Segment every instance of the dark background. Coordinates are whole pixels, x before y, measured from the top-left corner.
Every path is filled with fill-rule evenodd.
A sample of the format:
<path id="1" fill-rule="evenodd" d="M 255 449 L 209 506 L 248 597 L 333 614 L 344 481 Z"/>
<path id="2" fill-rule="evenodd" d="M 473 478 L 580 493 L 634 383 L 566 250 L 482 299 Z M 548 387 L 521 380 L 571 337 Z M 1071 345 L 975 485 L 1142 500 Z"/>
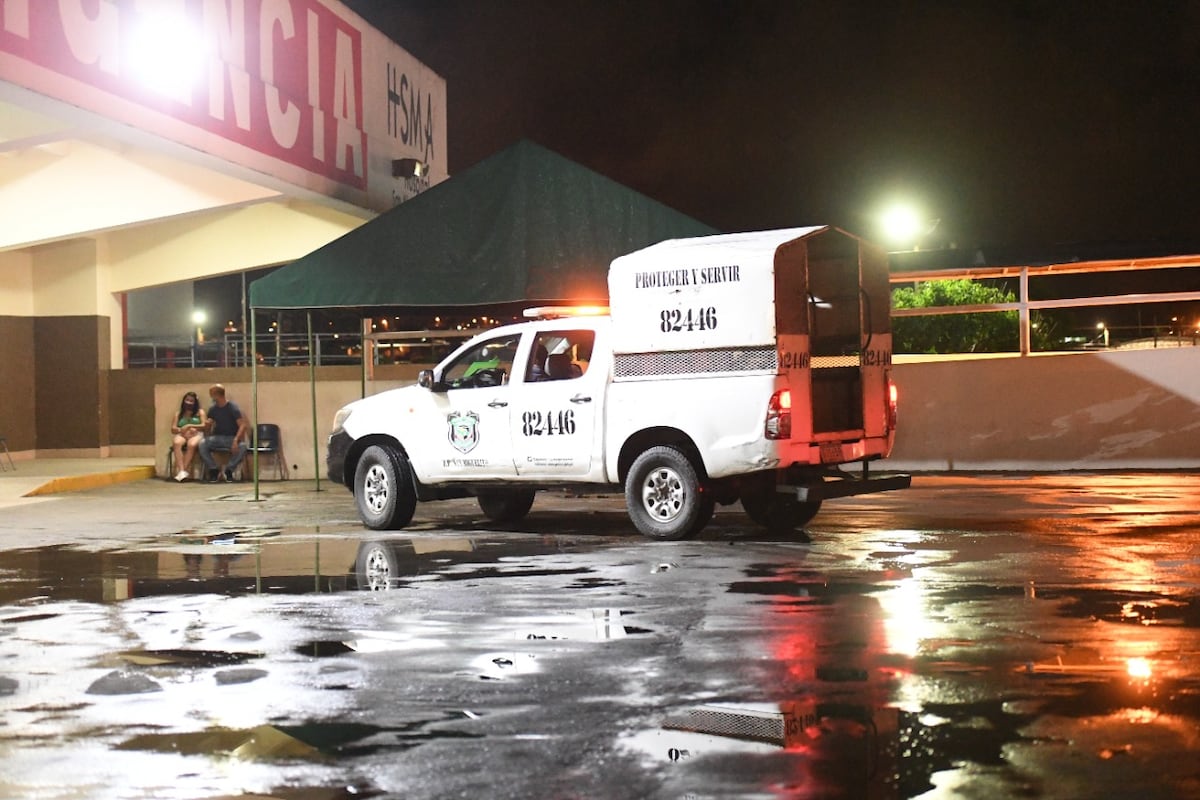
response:
<path id="1" fill-rule="evenodd" d="M 1200 215 L 1200 2 L 807 2 L 675 0 L 345 0 L 347 5 L 447 80 L 449 167 L 453 175 L 524 136 L 725 231 L 830 223 L 874 239 L 877 213 L 892 198 L 910 198 L 940 222 L 929 245 L 974 248 L 982 245 L 1195 239 Z"/>

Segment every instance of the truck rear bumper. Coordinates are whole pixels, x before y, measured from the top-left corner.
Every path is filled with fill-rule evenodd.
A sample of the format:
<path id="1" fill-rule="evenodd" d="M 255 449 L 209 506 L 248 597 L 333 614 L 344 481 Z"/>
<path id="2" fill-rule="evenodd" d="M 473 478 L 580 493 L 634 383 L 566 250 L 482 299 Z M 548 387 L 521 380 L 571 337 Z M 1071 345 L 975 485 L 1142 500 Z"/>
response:
<path id="1" fill-rule="evenodd" d="M 793 496 L 799 502 L 812 502 L 851 496 L 908 488 L 911 484 L 911 475 L 899 473 L 883 473 L 868 476 L 865 472 L 862 477 L 838 471 L 830 474 L 819 482 L 802 485 L 777 485 L 776 490 Z"/>

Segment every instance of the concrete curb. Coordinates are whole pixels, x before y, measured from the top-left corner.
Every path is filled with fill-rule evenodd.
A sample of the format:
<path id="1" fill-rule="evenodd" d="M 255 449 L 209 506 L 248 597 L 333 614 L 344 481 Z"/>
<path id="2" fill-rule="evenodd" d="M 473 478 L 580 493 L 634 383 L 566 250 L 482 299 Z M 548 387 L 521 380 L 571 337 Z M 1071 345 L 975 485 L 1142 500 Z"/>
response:
<path id="1" fill-rule="evenodd" d="M 155 468 L 150 465 L 123 469 L 116 471 L 62 477 L 53 479 L 27 492 L 21 496 L 26 497 L 88 490 L 116 484 L 141 480 L 155 477 Z"/>

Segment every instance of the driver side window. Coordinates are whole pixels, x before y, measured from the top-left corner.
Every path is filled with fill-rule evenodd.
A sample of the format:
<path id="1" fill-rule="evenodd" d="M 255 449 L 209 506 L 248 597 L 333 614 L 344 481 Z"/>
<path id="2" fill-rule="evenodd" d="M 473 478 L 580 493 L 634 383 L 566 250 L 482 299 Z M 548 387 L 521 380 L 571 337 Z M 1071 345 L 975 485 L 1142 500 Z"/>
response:
<path id="1" fill-rule="evenodd" d="M 507 382 L 512 370 L 512 365 L 520 335 L 513 334 L 484 341 L 462 353 L 443 370 L 442 379 L 451 389 L 501 386 Z"/>

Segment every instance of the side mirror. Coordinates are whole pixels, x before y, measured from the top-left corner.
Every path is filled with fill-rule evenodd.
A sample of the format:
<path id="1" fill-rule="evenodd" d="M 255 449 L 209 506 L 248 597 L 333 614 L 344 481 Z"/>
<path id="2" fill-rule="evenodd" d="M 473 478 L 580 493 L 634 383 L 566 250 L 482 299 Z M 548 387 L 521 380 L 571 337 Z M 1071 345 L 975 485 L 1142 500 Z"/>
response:
<path id="1" fill-rule="evenodd" d="M 418 385 L 431 391 L 436 392 L 443 392 L 447 391 L 448 387 L 445 383 L 434 379 L 434 370 L 425 369 L 420 371 L 418 375 Z"/>

